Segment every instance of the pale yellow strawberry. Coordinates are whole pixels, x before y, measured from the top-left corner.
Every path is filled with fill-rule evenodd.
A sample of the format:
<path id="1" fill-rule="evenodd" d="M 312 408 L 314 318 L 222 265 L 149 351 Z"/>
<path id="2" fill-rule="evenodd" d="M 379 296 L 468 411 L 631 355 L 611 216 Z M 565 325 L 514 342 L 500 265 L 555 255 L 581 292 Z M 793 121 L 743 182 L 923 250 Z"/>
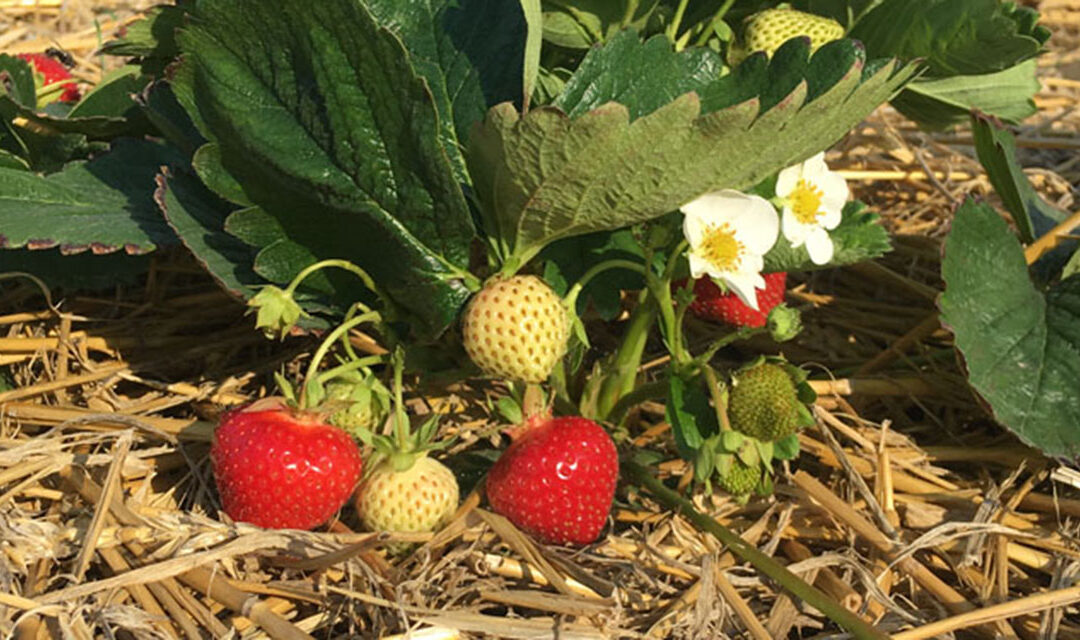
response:
<path id="1" fill-rule="evenodd" d="M 487 374 L 498 378 L 537 384 L 547 379 L 558 360 L 564 355 L 571 325 L 561 300 L 549 286 L 538 277 L 526 275 L 490 282 L 470 301 L 463 319 L 464 346 L 471 359 Z"/>
<path id="2" fill-rule="evenodd" d="M 446 523 L 458 507 L 459 487 L 453 473 L 443 464 L 426 456 L 422 456 L 415 459 L 412 465 L 403 471 L 395 471 L 391 460 L 383 461 L 362 484 L 357 497 L 357 510 L 366 528 L 372 531 L 407 532 L 431 532 Z"/>
<path id="3" fill-rule="evenodd" d="M 811 51 L 815 51 L 826 43 L 842 38 L 844 34 L 844 27 L 832 19 L 788 8 L 766 9 L 749 17 L 745 22 L 742 46 L 731 51 L 732 63 L 738 62 L 753 52 L 764 51 L 770 58 L 781 45 L 790 39 L 801 36 L 809 37 Z"/>

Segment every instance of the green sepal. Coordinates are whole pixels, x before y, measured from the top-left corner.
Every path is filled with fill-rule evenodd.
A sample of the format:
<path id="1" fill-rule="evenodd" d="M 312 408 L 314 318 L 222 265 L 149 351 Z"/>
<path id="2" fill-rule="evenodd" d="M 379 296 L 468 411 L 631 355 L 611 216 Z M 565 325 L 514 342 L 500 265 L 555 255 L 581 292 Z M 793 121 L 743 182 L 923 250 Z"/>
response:
<path id="1" fill-rule="evenodd" d="M 726 430 L 721 433 L 720 445 L 722 451 L 730 453 L 736 452 L 743 446 L 748 437 L 739 432 L 732 430 Z"/>
<path id="2" fill-rule="evenodd" d="M 284 339 L 303 314 L 301 307 L 289 293 L 274 285 L 267 285 L 248 301 L 248 306 L 256 312 L 256 328 L 261 329 L 269 339 Z"/>
<path id="3" fill-rule="evenodd" d="M 773 454 L 775 459 L 780 460 L 793 460 L 799 455 L 800 449 L 800 444 L 798 434 L 792 434 L 773 443 Z"/>

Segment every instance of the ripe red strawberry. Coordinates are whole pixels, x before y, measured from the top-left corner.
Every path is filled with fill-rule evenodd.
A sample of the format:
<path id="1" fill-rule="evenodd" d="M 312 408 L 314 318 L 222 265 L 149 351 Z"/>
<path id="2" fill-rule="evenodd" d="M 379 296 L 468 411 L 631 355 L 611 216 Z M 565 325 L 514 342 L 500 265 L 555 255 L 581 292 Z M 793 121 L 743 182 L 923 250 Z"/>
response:
<path id="1" fill-rule="evenodd" d="M 553 544 L 588 544 L 597 538 L 609 514 L 618 476 L 618 458 L 614 443 L 604 429 L 594 422 L 580 417 L 562 417 L 545 420 L 536 426 L 527 426 L 490 470 L 486 482 L 486 493 L 493 509 L 542 542 Z"/>
<path id="2" fill-rule="evenodd" d="M 276 400 L 272 402 L 263 401 L 225 414 L 215 432 L 211 453 L 214 474 L 225 512 L 233 519 L 268 528 L 311 529 L 329 520 L 350 497 L 360 478 L 362 463 L 359 448 L 346 432 L 324 423 L 317 414 L 293 410 Z"/>
<path id="3" fill-rule="evenodd" d="M 769 312 L 784 300 L 786 285 L 786 272 L 777 272 L 762 275 L 767 286 L 763 289 L 756 289 L 757 299 L 759 309 L 755 310 L 746 305 L 734 292 L 725 293 L 708 277 L 699 278 L 694 284 L 695 297 L 688 310 L 697 317 L 708 321 L 725 323 L 741 327 L 762 327 L 766 325 Z"/>
<path id="4" fill-rule="evenodd" d="M 16 56 L 26 61 L 34 68 L 35 76 L 41 77 L 39 82 L 37 77 L 35 84 L 39 92 L 44 87 L 72 78 L 71 73 L 60 61 L 44 53 L 21 53 Z M 69 82 L 62 85 L 62 91 L 58 98 L 44 99 L 46 104 L 55 100 L 71 103 L 77 102 L 81 96 L 76 82 Z M 37 106 L 44 106 L 44 103 Z"/>

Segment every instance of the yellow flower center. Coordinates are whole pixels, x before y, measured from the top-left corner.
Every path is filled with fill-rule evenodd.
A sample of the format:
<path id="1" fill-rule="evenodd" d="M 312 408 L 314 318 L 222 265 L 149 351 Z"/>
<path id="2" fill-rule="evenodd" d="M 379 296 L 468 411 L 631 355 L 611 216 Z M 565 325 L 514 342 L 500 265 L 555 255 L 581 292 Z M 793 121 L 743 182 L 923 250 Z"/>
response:
<path id="1" fill-rule="evenodd" d="M 824 214 L 821 210 L 821 203 L 824 195 L 821 189 L 801 178 L 789 196 L 789 201 L 793 214 L 801 224 L 814 224 L 817 220 L 818 216 Z"/>
<path id="2" fill-rule="evenodd" d="M 744 245 L 736 239 L 734 232 L 728 224 L 724 223 L 720 225 L 710 225 L 705 233 L 699 248 L 700 255 L 717 269 L 724 271 L 732 271 L 739 265 L 741 257 L 744 251 Z"/>

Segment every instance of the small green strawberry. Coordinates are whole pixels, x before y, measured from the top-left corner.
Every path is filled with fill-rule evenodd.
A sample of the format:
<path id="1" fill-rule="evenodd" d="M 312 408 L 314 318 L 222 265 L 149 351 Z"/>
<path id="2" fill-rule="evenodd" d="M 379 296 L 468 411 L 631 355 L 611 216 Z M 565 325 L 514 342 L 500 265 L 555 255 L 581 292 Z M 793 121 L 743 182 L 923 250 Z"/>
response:
<path id="1" fill-rule="evenodd" d="M 734 496 L 745 496 L 757 489 L 761 481 L 762 473 L 760 465 L 747 465 L 737 457 L 733 457 L 729 468 L 725 471 L 718 469 L 718 485 L 725 491 Z"/>
<path id="2" fill-rule="evenodd" d="M 463 332 L 464 346 L 471 359 L 488 375 L 509 380 L 530 383 L 540 383 L 547 379 L 558 360 L 565 354 L 570 330 L 570 321 L 560 298 L 544 281 L 535 276 L 525 275 L 489 282 L 470 302 L 463 317 Z"/>
<path id="3" fill-rule="evenodd" d="M 753 52 L 764 51 L 769 58 L 789 39 L 802 36 L 809 37 L 811 51 L 815 51 L 826 43 L 842 38 L 844 34 L 844 27 L 834 20 L 817 15 L 788 8 L 774 8 L 761 11 L 751 16 L 745 21 L 741 46 L 733 47 L 730 54 L 732 64 L 737 64 Z"/>
<path id="4" fill-rule="evenodd" d="M 410 465 L 402 469 L 396 469 L 394 457 L 379 464 L 361 486 L 357 496 L 356 507 L 366 528 L 372 531 L 413 532 L 428 532 L 436 530 L 448 521 L 458 507 L 459 489 L 455 476 L 445 465 L 423 454 L 414 460 L 401 462 Z"/>
<path id="5" fill-rule="evenodd" d="M 390 406 L 389 392 L 385 387 L 373 374 L 361 375 L 351 371 L 352 375 L 336 379 L 326 384 L 324 403 L 333 410 L 329 417 L 330 423 L 358 437 L 361 431 L 374 429 L 384 421 L 388 414 Z"/>
<path id="6" fill-rule="evenodd" d="M 763 362 L 736 373 L 733 378 L 728 399 L 728 416 L 733 429 L 764 442 L 773 442 L 790 436 L 808 423 L 809 414 L 805 406 L 800 400 L 797 382 L 783 365 L 772 362 Z"/>

